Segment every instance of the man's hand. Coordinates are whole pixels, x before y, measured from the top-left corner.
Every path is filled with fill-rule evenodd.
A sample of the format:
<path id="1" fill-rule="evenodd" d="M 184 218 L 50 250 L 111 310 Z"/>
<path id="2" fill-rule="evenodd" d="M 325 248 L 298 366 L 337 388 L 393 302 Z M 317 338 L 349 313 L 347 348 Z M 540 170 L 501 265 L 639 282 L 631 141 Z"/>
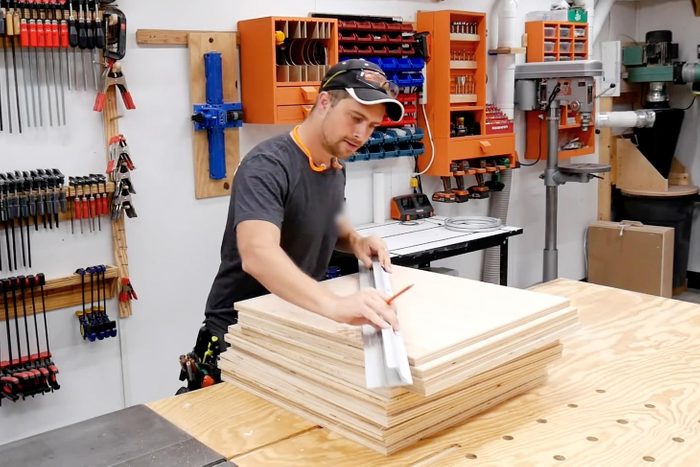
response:
<path id="1" fill-rule="evenodd" d="M 351 295 L 342 297 L 339 296 L 334 299 L 331 304 L 328 317 L 339 322 L 355 325 L 369 324 L 379 328 L 392 328 L 398 331 L 398 323 L 395 306 L 387 304 L 388 297 L 384 297 L 378 290 L 371 288 L 367 288 L 359 291 Z"/>
<path id="2" fill-rule="evenodd" d="M 388 249 L 383 239 L 376 236 L 369 236 L 367 237 L 359 237 L 353 242 L 352 249 L 353 254 L 368 268 L 371 268 L 372 264 L 372 257 L 376 256 L 383 268 L 387 272 L 392 272 L 391 262 Z"/>

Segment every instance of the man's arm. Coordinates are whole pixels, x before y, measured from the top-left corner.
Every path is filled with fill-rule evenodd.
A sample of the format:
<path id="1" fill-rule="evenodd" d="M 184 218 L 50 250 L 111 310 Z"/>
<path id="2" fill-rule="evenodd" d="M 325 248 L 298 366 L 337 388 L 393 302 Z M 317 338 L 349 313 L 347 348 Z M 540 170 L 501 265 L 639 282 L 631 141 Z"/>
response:
<path id="1" fill-rule="evenodd" d="M 388 249 L 384 240 L 376 236 L 372 236 L 364 237 L 358 234 L 351 226 L 347 218 L 343 216 L 338 222 L 338 239 L 336 245 L 337 250 L 354 254 L 367 268 L 371 267 L 372 261 L 372 257 L 376 256 L 385 271 L 391 272 L 391 262 Z"/>
<path id="2" fill-rule="evenodd" d="M 280 246 L 280 229 L 269 221 L 249 220 L 239 223 L 236 229 L 238 247 L 241 257 L 243 270 L 252 276 L 270 292 L 291 303 L 334 320 L 350 324 L 372 324 L 379 327 L 391 327 L 398 329 L 395 308 L 385 302 L 387 298 L 375 289 L 366 289 L 346 297 L 339 296 L 329 291 L 298 268 Z"/>

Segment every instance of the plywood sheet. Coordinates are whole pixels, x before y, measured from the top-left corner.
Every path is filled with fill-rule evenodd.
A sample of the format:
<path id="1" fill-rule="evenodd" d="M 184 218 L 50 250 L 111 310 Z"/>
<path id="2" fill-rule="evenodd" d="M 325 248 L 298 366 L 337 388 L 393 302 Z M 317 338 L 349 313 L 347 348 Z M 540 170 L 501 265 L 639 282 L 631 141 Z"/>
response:
<path id="1" fill-rule="evenodd" d="M 325 429 L 313 430 L 232 459 L 237 465 L 244 467 L 263 464 L 352 466 L 359 465 L 603 465 L 696 465 L 700 455 L 700 395 L 697 389 L 700 364 L 700 305 L 575 281 L 561 279 L 536 287 L 539 291 L 568 297 L 579 312 L 582 329 L 563 340 L 564 357 L 552 365 L 546 385 L 504 403 L 494 410 L 469 419 L 468 423 L 423 440 L 389 457 L 374 452 Z"/>
<path id="2" fill-rule="evenodd" d="M 395 266 L 391 279 L 394 290 L 399 290 L 406 285 L 414 284 L 413 288 L 396 301 L 398 315 L 410 362 L 414 365 L 419 365 L 448 354 L 455 350 L 567 307 L 569 301 L 564 298 L 402 267 Z M 346 342 L 359 348 L 362 344 L 358 328 L 333 321 L 293 305 L 273 295 L 266 296 L 235 303 L 240 315 L 266 316 L 293 328 L 303 329 L 312 334 L 332 338 Z M 348 295 L 358 290 L 357 276 L 353 275 L 324 282 L 329 289 L 341 295 Z"/>

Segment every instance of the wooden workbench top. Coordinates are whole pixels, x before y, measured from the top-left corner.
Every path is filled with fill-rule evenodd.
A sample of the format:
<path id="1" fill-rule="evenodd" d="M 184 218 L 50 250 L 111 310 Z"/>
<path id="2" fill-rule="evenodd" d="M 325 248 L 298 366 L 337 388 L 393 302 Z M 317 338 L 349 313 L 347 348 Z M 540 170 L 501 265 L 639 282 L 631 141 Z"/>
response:
<path id="1" fill-rule="evenodd" d="M 561 462 L 578 465 L 696 465 L 700 455 L 700 306 L 693 304 L 590 284 L 561 279 L 533 288 L 538 291 L 567 297 L 580 312 L 581 328 L 564 340 L 564 357 L 552 365 L 548 382 L 543 386 L 472 419 L 463 425 L 421 442 L 408 449 L 386 457 L 320 428 L 226 384 L 149 404 L 153 410 L 238 465 L 453 465 L 490 464 L 549 465 Z"/>

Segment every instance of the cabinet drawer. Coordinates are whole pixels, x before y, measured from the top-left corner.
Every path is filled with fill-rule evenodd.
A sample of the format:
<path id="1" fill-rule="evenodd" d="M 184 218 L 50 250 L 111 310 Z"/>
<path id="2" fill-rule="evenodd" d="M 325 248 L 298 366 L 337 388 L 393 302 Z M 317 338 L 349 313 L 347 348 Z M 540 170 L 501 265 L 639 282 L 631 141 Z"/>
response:
<path id="1" fill-rule="evenodd" d="M 285 106 L 303 104 L 314 104 L 318 95 L 318 86 L 310 86 L 288 87 L 284 87 L 277 87 L 275 91 L 276 104 L 279 106 Z"/>
<path id="2" fill-rule="evenodd" d="M 307 117 L 313 106 L 311 105 L 283 105 L 276 107 L 276 123 L 286 123 L 291 124 L 296 123 L 300 123 Z"/>
<path id="3" fill-rule="evenodd" d="M 451 138 L 449 141 L 449 149 L 448 154 L 451 159 L 463 159 L 475 157 L 505 155 L 513 154 L 515 150 L 515 143 L 513 135 L 508 135 L 503 137 L 485 136 L 478 136 L 459 138 Z"/>

